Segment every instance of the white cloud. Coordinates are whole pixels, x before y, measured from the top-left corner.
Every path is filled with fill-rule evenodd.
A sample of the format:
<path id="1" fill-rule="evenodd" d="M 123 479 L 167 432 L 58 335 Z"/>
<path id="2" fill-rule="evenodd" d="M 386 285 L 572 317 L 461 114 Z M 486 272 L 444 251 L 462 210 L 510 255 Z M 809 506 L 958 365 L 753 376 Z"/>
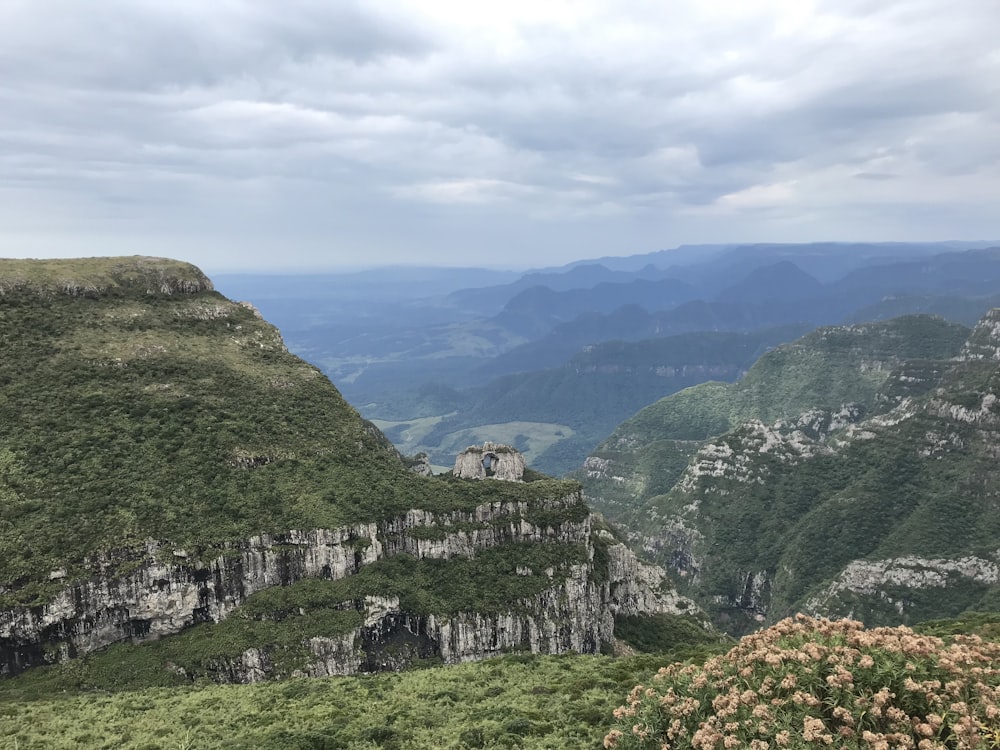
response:
<path id="1" fill-rule="evenodd" d="M 401 187 L 396 191 L 400 196 L 438 203 L 491 203 L 499 201 L 507 201 L 536 192 L 532 187 L 493 179 L 469 178 L 471 179 L 442 180 Z"/>
<path id="2" fill-rule="evenodd" d="M 5 248 L 36 233 L 48 246 L 70 248 L 95 231 L 107 248 L 144 236 L 194 238 L 211 266 L 249 262 L 239 247 L 288 259 L 297 249 L 264 241 L 294 230 L 301 263 L 331 261 L 315 247 L 366 247 L 371 262 L 413 250 L 430 261 L 458 262 L 471 244 L 503 246 L 513 263 L 555 262 L 589 252 L 640 252 L 685 241 L 852 239 L 1000 236 L 1000 218 L 984 196 L 1000 194 L 1000 62 L 994 37 L 1000 18 L 996 0 L 782 0 L 662 3 L 655 0 L 474 3 L 441 0 L 301 1 L 296 3 L 105 0 L 84 6 L 71 0 L 13 0 L 0 6 L 0 161 L 1 219 L 20 233 L 0 236 Z M 523 226 L 513 247 L 511 221 Z"/>

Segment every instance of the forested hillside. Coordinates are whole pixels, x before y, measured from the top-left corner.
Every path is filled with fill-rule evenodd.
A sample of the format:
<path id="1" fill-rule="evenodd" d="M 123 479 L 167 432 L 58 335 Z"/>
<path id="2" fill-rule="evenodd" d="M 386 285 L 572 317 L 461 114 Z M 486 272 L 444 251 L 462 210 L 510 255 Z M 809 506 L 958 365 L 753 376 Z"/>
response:
<path id="1" fill-rule="evenodd" d="M 821 330 L 764 356 L 741 383 L 731 386 L 700 386 L 660 401 L 623 425 L 587 462 L 586 492 L 592 503 L 634 531 L 633 541 L 653 555 L 731 631 L 740 632 L 799 610 L 842 616 L 850 613 L 872 623 L 914 622 L 976 608 L 996 609 L 1000 574 L 995 484 L 997 355 L 996 312 L 992 312 L 967 336 L 960 327 L 932 318 L 902 318 L 882 323 Z"/>
<path id="2" fill-rule="evenodd" d="M 170 684 L 198 679 L 251 681 L 295 673 L 316 675 L 399 668 L 412 662 L 461 661 L 522 649 L 539 652 L 596 651 L 612 642 L 615 615 L 666 613 L 680 601 L 656 570 L 646 570 L 590 516 L 576 484 L 545 479 L 529 483 L 416 476 L 380 432 L 360 417 L 317 368 L 288 353 L 278 332 L 250 306 L 223 298 L 197 268 L 166 259 L 131 258 L 66 261 L 0 261 L 0 568 L 0 674 L 77 657 L 115 644 L 116 679 Z"/>

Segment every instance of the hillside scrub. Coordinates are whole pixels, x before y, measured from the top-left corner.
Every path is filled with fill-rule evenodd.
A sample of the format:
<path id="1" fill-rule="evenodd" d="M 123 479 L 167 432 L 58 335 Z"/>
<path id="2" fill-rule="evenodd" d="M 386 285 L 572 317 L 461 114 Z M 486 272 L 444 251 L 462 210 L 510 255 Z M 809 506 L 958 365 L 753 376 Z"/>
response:
<path id="1" fill-rule="evenodd" d="M 279 333 L 249 306 L 236 303 L 211 290 L 211 281 L 187 264 L 140 258 L 52 262 L 0 261 L 0 489 L 0 607 L 45 603 L 66 581 L 49 579 L 50 571 L 65 570 L 65 580 L 79 580 L 94 575 L 96 554 L 144 548 L 147 539 L 165 540 L 190 550 L 216 547 L 260 533 L 339 526 L 388 518 L 415 508 L 441 513 L 472 509 L 486 502 L 535 501 L 576 491 L 566 483 L 467 483 L 417 476 L 408 471 L 389 442 L 351 408 L 319 370 L 287 352 Z"/>
<path id="2" fill-rule="evenodd" d="M 619 696 L 638 680 L 650 679 L 661 657 L 640 656 L 621 659 L 604 656 L 516 654 L 483 662 L 386 674 L 318 679 L 303 678 L 253 685 L 217 685 L 203 681 L 181 687 L 133 689 L 117 691 L 66 689 L 35 673 L 0 683 L 0 750 L 54 750 L 84 748 L 115 750 L 260 750 L 470 750 L 474 748 L 522 748 L 526 750 L 574 750 L 598 747 Z"/>
<path id="3" fill-rule="evenodd" d="M 614 714 L 619 724 L 605 736 L 604 748 L 639 748 L 711 750 L 717 748 L 801 748 L 826 746 L 864 750 L 1000 748 L 1000 645 L 975 635 L 957 635 L 950 640 L 919 634 L 906 627 L 866 629 L 859 621 L 816 619 L 799 615 L 744 638 L 727 654 L 711 658 L 702 665 L 676 664 L 660 669 L 649 686 L 637 685 Z"/>
<path id="4" fill-rule="evenodd" d="M 633 543 L 653 552 L 656 561 L 679 574 L 681 591 L 695 599 L 722 629 L 736 636 L 799 611 L 856 617 L 874 625 L 913 624 L 929 618 L 953 616 L 967 609 L 993 609 L 999 592 L 993 560 L 1000 523 L 995 512 L 997 402 L 995 319 L 989 315 L 973 332 L 928 316 L 913 316 L 884 323 L 824 329 L 762 357 L 743 381 L 733 386 L 706 384 L 664 400 L 639 413 L 590 457 L 580 477 L 588 504 L 631 529 Z M 744 421 L 702 444 L 693 425 L 711 425 L 724 417 Z"/>

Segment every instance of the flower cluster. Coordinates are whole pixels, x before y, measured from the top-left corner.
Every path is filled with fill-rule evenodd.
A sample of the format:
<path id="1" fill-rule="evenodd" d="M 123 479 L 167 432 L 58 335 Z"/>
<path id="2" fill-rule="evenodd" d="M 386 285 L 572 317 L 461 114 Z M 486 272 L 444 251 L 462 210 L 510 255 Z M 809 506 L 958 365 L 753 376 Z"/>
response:
<path id="1" fill-rule="evenodd" d="M 942 750 L 970 748 L 1000 748 L 1000 645 L 974 636 L 957 636 L 951 644 L 904 627 L 865 630 L 861 623 L 847 620 L 834 621 L 798 615 L 745 638 L 726 655 L 714 657 L 701 666 L 676 664 L 660 669 L 652 686 L 636 686 L 614 714 L 619 725 L 605 736 L 604 748 L 664 750 L 686 748 L 705 750 L 736 748 L 764 750 L 828 747 L 873 750 Z"/>

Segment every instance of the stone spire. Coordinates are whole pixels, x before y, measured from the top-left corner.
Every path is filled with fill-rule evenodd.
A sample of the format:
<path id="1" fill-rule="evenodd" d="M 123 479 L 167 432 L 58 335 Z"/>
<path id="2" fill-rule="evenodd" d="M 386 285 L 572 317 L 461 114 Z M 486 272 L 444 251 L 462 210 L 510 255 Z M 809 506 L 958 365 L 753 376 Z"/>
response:
<path id="1" fill-rule="evenodd" d="M 471 446 L 457 456 L 453 472 L 458 477 L 468 479 L 482 479 L 491 478 L 512 481 L 523 481 L 525 462 L 522 454 L 511 446 L 486 442 L 481 446 Z"/>

